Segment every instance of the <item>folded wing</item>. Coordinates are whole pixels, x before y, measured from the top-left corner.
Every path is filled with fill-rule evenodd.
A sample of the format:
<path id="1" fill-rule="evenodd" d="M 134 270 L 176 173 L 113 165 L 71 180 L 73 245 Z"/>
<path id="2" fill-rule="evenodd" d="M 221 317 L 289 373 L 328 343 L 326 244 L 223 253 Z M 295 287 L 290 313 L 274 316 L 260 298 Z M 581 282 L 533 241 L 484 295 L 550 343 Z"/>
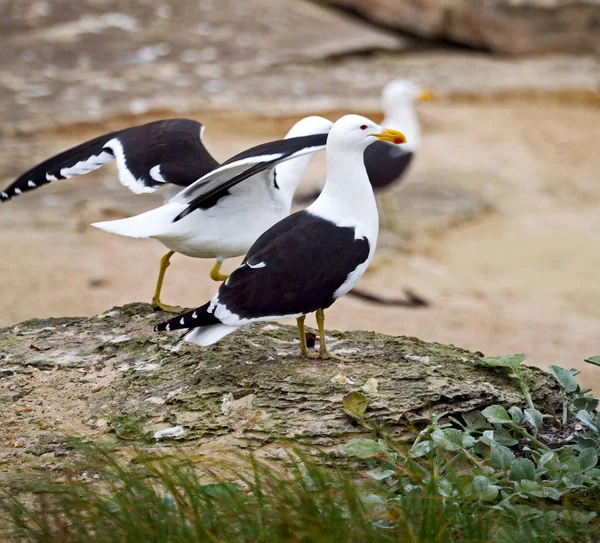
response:
<path id="1" fill-rule="evenodd" d="M 185 204 L 187 208 L 174 219 L 178 221 L 196 209 L 202 207 L 206 202 L 219 197 L 220 194 L 225 193 L 232 187 L 253 176 L 273 167 L 278 163 L 325 149 L 327 134 L 317 134 L 307 136 L 292 138 L 265 143 L 247 150 L 240 154 L 235 156 L 185 189 L 180 192 L 169 201 L 172 203 Z"/>

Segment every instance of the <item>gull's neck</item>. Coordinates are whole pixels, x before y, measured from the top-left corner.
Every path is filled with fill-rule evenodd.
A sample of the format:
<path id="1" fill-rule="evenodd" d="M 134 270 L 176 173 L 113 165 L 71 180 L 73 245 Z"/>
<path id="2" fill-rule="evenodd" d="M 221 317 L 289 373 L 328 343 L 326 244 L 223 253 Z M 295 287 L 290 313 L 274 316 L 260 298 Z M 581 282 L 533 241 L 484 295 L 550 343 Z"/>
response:
<path id="1" fill-rule="evenodd" d="M 364 148 L 353 149 L 341 144 L 337 143 L 329 138 L 327 145 L 326 155 L 327 167 L 327 176 L 323 190 L 315 202 L 307 209 L 310 213 L 334 222 L 337 226 L 348 226 L 356 228 L 356 237 L 368 237 L 374 251 L 378 230 L 378 215 L 376 201 L 366 171 L 363 158 Z"/>
<path id="2" fill-rule="evenodd" d="M 406 137 L 407 141 L 401 148 L 412 151 L 417 151 L 419 147 L 421 133 L 418 119 L 412 103 L 410 102 L 395 103 L 393 107 L 386 108 L 382 126 L 402 131 Z"/>
<path id="3" fill-rule="evenodd" d="M 300 182 L 304 176 L 307 169 L 314 155 L 309 154 L 280 163 L 275 167 L 276 182 L 279 189 L 279 196 L 280 200 L 287 209 L 288 214 L 291 208 L 294 195 Z"/>

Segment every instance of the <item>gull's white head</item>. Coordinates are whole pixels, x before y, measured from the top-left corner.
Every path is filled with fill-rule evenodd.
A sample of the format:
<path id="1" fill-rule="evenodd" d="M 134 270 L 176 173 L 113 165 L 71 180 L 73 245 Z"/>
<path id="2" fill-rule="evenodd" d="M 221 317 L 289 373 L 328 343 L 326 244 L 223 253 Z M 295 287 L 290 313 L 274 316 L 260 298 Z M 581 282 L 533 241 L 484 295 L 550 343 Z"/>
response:
<path id="1" fill-rule="evenodd" d="M 378 140 L 385 141 L 398 144 L 407 142 L 405 136 L 400 131 L 391 129 L 383 128 L 369 119 L 358 115 L 351 114 L 342 117 L 333 125 L 328 140 L 328 149 L 330 145 L 330 141 L 332 145 L 341 145 L 347 148 L 351 148 L 359 150 L 363 150 L 371 144 Z"/>
<path id="2" fill-rule="evenodd" d="M 300 137 L 309 135 L 329 133 L 334 124 L 327 119 L 319 116 L 310 116 L 302 119 L 293 125 L 284 138 L 287 139 L 293 137 Z"/>
<path id="3" fill-rule="evenodd" d="M 415 100 L 428 101 L 433 100 L 433 95 L 431 91 L 422 88 L 410 81 L 406 80 L 396 80 L 387 84 L 384 88 L 381 96 L 382 108 L 386 114 L 400 107 L 407 106 L 412 106 Z"/>

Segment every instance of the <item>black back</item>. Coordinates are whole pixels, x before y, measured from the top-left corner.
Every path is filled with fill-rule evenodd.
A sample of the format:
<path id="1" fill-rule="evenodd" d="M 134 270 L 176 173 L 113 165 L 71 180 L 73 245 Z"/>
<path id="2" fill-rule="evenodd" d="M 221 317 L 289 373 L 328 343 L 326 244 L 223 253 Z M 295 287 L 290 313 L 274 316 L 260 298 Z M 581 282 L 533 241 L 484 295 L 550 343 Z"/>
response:
<path id="1" fill-rule="evenodd" d="M 367 260 L 369 253 L 369 242 L 366 238 L 355 239 L 355 229 L 351 227 L 339 227 L 329 221 L 313 215 L 306 211 L 300 211 L 281 221 L 265 232 L 253 245 L 241 266 L 234 271 L 218 291 L 219 305 L 224 305 L 232 313 L 243 319 L 252 319 L 309 313 L 321 308 L 328 308 L 334 301 L 334 294 L 345 281 L 350 273 Z M 216 323 L 214 316 L 207 313 L 208 303 L 200 308 L 156 326 L 157 331 L 185 328 L 192 328 Z"/>
<path id="2" fill-rule="evenodd" d="M 411 151 L 405 150 L 400 146 L 378 141 L 368 146 L 364 152 L 364 159 L 365 165 L 370 182 L 374 189 L 379 189 L 390 185 L 401 177 L 411 162 L 413 155 Z"/>

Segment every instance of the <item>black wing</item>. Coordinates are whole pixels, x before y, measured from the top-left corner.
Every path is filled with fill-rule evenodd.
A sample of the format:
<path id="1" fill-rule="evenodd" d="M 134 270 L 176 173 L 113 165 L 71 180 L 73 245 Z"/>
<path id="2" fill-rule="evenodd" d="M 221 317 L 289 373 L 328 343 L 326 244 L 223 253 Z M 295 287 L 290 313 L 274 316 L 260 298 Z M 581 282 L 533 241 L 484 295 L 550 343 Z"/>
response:
<path id="1" fill-rule="evenodd" d="M 403 149 L 401 145 L 394 145 L 383 142 L 375 142 L 367 147 L 364 152 L 364 159 L 365 165 L 370 182 L 375 190 L 386 187 L 400 178 L 410 164 L 413 154 L 410 150 Z"/>
<path id="2" fill-rule="evenodd" d="M 188 207 L 174 219 L 178 221 L 196 209 L 200 208 L 208 201 L 214 200 L 234 186 L 247 179 L 274 166 L 280 162 L 323 150 L 326 144 L 328 134 L 324 133 L 273 141 L 256 146 L 235 156 L 172 198 L 171 202 L 185 203 Z"/>
<path id="3" fill-rule="evenodd" d="M 116 159 L 120 182 L 137 193 L 154 191 L 166 183 L 170 183 L 181 186 L 188 186 L 207 173 L 215 169 L 219 164 L 207 151 L 201 141 L 202 124 L 196 121 L 187 119 L 167 119 L 109 133 L 72 148 L 49 159 L 29 170 L 15 181 L 0 194 L 0 201 L 7 200 L 26 191 L 31 190 L 55 180 L 86 174 Z"/>
<path id="4" fill-rule="evenodd" d="M 334 301 L 334 294 L 345 281 L 350 273 L 367 260 L 369 253 L 369 242 L 365 239 L 355 239 L 355 230 L 351 227 L 338 227 L 333 223 L 304 211 L 300 211 L 282 220 L 257 239 L 244 261 L 219 288 L 217 308 L 213 314 L 207 311 L 209 304 L 156 326 L 157 331 L 191 328 L 223 322 L 232 325 L 238 324 L 237 319 L 275 318 L 312 312 L 320 308 L 328 308 Z M 232 322 L 227 318 L 219 320 L 219 306 L 225 306 L 231 314 Z"/>

